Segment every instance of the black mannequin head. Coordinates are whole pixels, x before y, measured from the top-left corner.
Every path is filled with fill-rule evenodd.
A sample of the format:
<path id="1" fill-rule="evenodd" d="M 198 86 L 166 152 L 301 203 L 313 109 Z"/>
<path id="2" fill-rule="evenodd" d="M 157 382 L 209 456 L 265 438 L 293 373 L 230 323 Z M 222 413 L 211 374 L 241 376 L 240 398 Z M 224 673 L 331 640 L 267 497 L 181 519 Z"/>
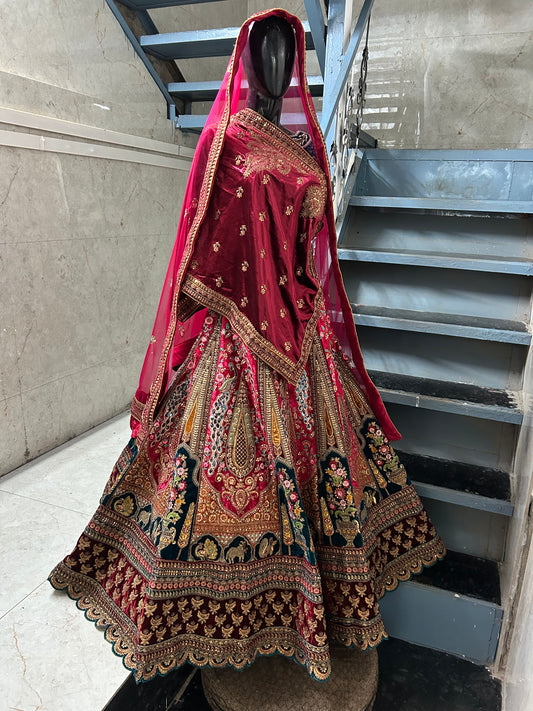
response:
<path id="1" fill-rule="evenodd" d="M 249 93 L 248 106 L 253 108 L 274 123 L 279 124 L 283 96 L 289 88 L 293 70 L 295 55 L 295 40 L 293 28 L 286 20 L 279 17 L 272 16 L 254 23 L 251 29 L 247 46 L 242 57 L 244 67 L 249 83 Z"/>

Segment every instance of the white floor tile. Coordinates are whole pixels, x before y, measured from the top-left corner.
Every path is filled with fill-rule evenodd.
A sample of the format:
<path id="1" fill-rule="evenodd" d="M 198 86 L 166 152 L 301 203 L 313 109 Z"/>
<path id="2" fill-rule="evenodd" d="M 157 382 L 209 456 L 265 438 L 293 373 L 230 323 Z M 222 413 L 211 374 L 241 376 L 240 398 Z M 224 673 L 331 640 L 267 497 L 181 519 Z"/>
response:
<path id="1" fill-rule="evenodd" d="M 19 494 L 33 500 L 59 506 L 91 516 L 98 505 L 99 499 L 115 462 L 130 438 L 129 414 L 123 414 L 97 427 L 14 471 L 0 479 L 0 491 Z"/>
<path id="2" fill-rule="evenodd" d="M 0 616 L 2 616 L 34 590 L 45 580 L 53 567 L 74 548 L 76 542 L 89 520 L 89 516 L 55 506 L 38 502 L 19 495 L 0 491 L 0 519 L 2 523 L 0 530 L 0 569 L 3 573 L 0 589 Z"/>
<path id="3" fill-rule="evenodd" d="M 22 711 L 98 711 L 102 709 L 126 678 L 128 674 L 120 658 L 114 655 L 101 630 L 96 628 L 64 593 L 54 591 L 47 581 L 0 620 L 0 665 L 2 680 L 2 693 L 0 708 Z"/>

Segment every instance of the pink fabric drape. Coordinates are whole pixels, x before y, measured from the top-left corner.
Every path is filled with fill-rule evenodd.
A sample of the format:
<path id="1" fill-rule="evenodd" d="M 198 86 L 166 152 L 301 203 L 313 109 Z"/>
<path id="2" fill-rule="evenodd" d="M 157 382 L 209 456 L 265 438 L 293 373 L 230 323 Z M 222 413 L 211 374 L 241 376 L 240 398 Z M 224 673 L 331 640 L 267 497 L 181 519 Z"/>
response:
<path id="1" fill-rule="evenodd" d="M 240 58 L 246 45 L 250 27 L 254 21 L 276 15 L 288 21 L 294 29 L 296 41 L 296 57 L 292 84 L 283 101 L 281 125 L 291 131 L 302 130 L 310 135 L 317 161 L 327 177 L 327 197 L 323 225 L 316 235 L 315 248 L 315 263 L 324 294 L 326 308 L 336 335 L 348 357 L 352 360 L 356 378 L 389 439 L 395 440 L 401 437 L 392 423 L 377 391 L 365 370 L 349 303 L 344 288 L 337 257 L 336 236 L 326 149 L 308 87 L 305 72 L 305 36 L 300 20 L 284 10 L 276 9 L 259 13 L 248 19 L 240 30 L 231 60 L 199 141 L 192 165 L 173 251 L 165 280 L 152 335 L 141 373 L 139 385 L 132 404 L 132 435 L 142 438 L 148 433 L 157 407 L 170 386 L 175 367 L 183 361 L 204 320 L 205 308 L 181 322 L 178 307 L 184 278 L 187 274 L 196 239 L 208 210 L 230 117 L 247 105 L 247 85 Z"/>

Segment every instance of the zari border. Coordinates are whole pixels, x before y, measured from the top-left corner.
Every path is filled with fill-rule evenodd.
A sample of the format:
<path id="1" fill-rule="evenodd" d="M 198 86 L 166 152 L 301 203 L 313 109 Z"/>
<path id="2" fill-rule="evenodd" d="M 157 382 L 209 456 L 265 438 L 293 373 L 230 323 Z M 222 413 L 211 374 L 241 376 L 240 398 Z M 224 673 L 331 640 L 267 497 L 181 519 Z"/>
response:
<path id="1" fill-rule="evenodd" d="M 320 287 L 315 297 L 313 312 L 306 325 L 299 360 L 295 363 L 282 353 L 269 341 L 260 335 L 249 320 L 231 299 L 216 292 L 191 275 L 187 275 L 183 281 L 182 292 L 207 307 L 228 318 L 235 330 L 254 354 L 294 385 L 296 385 L 306 365 L 311 348 L 318 319 L 323 305 L 322 293 Z"/>
<path id="2" fill-rule="evenodd" d="M 104 592 L 97 582 L 71 570 L 61 562 L 52 572 L 48 579 L 56 590 L 65 591 L 87 618 L 98 627 L 104 628 L 105 639 L 112 644 L 113 653 L 121 658 L 126 669 L 133 671 L 137 683 L 149 681 L 158 675 L 164 675 L 188 662 L 197 667 L 219 668 L 228 667 L 241 670 L 253 663 L 257 657 L 278 654 L 290 658 L 305 667 L 312 677 L 321 681 L 328 679 L 332 671 L 327 643 L 321 651 L 305 643 L 304 639 L 294 630 L 282 629 L 278 631 L 279 640 L 275 641 L 276 629 L 268 628 L 245 640 L 230 639 L 225 646 L 249 646 L 248 654 L 244 649 L 239 653 L 216 653 L 212 640 L 189 634 L 150 646 L 146 654 L 142 654 L 142 649 L 135 644 L 136 634 L 132 629 L 128 636 L 124 631 L 124 626 L 133 627 L 131 622 L 120 609 Z M 286 643 L 288 635 L 294 637 L 294 642 Z"/>

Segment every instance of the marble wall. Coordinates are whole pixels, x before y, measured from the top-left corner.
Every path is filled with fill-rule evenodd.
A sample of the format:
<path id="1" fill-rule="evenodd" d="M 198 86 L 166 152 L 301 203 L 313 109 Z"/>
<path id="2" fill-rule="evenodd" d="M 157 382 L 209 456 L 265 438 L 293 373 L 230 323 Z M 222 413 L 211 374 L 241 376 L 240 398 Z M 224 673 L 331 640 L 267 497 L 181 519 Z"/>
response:
<path id="1" fill-rule="evenodd" d="M 166 101 L 127 41 L 117 21 L 102 0 L 72 3 L 67 0 L 24 1 L 0 4 L 0 19 L 4 40 L 0 45 L 0 307 L 1 318 L 0 337 L 0 475 L 126 409 L 134 392 L 174 237 L 193 151 L 178 145 L 181 139 L 166 116 Z"/>

